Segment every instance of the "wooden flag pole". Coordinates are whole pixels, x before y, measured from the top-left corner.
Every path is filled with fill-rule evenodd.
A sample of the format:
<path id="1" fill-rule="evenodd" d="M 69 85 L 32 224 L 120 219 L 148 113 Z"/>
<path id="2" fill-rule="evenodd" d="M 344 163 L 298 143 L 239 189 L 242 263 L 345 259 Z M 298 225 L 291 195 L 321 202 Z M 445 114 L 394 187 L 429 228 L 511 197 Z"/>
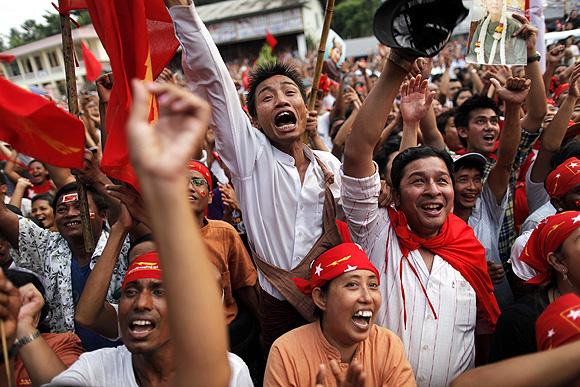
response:
<path id="1" fill-rule="evenodd" d="M 70 19 L 68 13 L 60 13 L 60 17 L 62 37 L 63 53 L 66 81 L 66 86 L 68 101 L 69 112 L 78 117 L 80 113 L 79 108 L 76 81 L 74 53 L 74 45 L 72 37 L 72 32 Z M 94 249 L 94 241 L 89 216 L 87 195 L 85 187 L 77 178 L 78 190 L 78 197 L 80 208 L 81 222 L 84 240 L 85 252 L 92 255 Z"/>
<path id="2" fill-rule="evenodd" d="M 308 110 L 310 111 L 314 109 L 317 96 L 318 86 L 321 76 L 327 39 L 329 32 L 333 14 L 335 0 L 327 0 L 325 12 L 325 17 L 318 50 L 317 53 L 317 58 L 314 75 L 312 83 L 312 86 L 308 102 Z M 309 143 L 309 137 L 307 133 L 304 133 L 303 138 L 304 143 Z"/>

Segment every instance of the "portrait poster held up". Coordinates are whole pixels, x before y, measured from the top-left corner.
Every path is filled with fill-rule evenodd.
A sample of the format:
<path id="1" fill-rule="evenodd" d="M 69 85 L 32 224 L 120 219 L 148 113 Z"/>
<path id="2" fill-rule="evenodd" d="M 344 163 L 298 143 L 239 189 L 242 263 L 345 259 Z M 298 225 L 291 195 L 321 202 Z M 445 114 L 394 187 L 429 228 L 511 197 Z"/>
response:
<path id="1" fill-rule="evenodd" d="M 325 74 L 328 74 L 329 78 L 337 82 L 340 81 L 340 72 L 339 68 L 346 58 L 346 45 L 344 41 L 336 32 L 331 29 L 327 38 L 324 56 L 323 70 L 321 71 Z"/>
<path id="2" fill-rule="evenodd" d="M 495 65 L 526 65 L 527 61 L 526 43 L 524 38 L 518 35 L 525 17 L 526 5 L 526 0 L 474 0 L 471 12 L 472 17 L 471 21 L 468 50 L 466 57 L 468 63 Z"/>

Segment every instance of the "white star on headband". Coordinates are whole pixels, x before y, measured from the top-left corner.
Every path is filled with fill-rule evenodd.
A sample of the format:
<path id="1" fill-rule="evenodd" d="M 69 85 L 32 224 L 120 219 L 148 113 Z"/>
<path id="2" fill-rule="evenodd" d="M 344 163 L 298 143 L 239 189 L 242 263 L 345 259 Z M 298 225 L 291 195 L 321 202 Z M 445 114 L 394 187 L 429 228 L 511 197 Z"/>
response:
<path id="1" fill-rule="evenodd" d="M 574 309 L 576 310 L 571 310 L 567 316 L 565 317 L 568 317 L 574 320 L 577 320 L 575 319 L 580 318 L 580 309 Z"/>
<path id="2" fill-rule="evenodd" d="M 556 176 L 555 174 L 555 178 L 560 178 L 561 176 L 561 175 L 559 172 Z"/>
<path id="3" fill-rule="evenodd" d="M 347 265 L 347 267 L 344 271 L 344 273 L 345 273 L 356 270 L 358 266 L 353 266 Z"/>
<path id="4" fill-rule="evenodd" d="M 578 223 L 576 222 L 580 222 L 580 215 L 575 216 L 577 217 L 572 218 L 573 224 Z"/>
<path id="5" fill-rule="evenodd" d="M 554 336 L 556 332 L 555 331 L 554 329 L 550 329 L 547 333 L 547 337 L 550 338 Z"/>
<path id="6" fill-rule="evenodd" d="M 323 269 L 320 263 L 316 266 L 315 270 L 315 274 L 318 276 L 320 276 L 320 274 L 323 270 Z"/>
<path id="7" fill-rule="evenodd" d="M 579 165 L 577 164 L 579 163 L 573 162 L 571 162 L 569 165 L 570 167 L 574 168 Z"/>

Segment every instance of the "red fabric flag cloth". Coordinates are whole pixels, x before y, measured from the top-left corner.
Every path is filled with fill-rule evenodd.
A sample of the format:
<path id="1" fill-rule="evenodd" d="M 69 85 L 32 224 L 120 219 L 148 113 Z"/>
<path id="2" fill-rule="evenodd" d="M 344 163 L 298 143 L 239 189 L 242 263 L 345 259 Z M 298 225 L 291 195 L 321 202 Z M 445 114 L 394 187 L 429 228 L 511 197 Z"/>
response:
<path id="1" fill-rule="evenodd" d="M 89 81 L 94 82 L 100 75 L 102 71 L 102 66 L 100 62 L 96 58 L 91 51 L 83 41 L 81 41 L 81 45 L 83 58 L 86 70 L 86 79 Z"/>
<path id="2" fill-rule="evenodd" d="M 532 285 L 542 285 L 547 283 L 553 278 L 554 274 L 552 266 L 548 263 L 547 256 L 550 252 L 555 252 L 570 235 L 573 232 L 580 226 L 580 211 L 567 211 L 548 217 L 538 224 L 532 233 L 518 259 L 534 269 L 538 273 L 532 278 L 525 282 Z"/>
<path id="3" fill-rule="evenodd" d="M 580 159 L 573 157 L 568 159 L 554 169 L 547 177 L 545 183 L 546 190 L 550 197 L 561 198 L 565 196 L 576 187 L 576 185 L 580 184 Z"/>
<path id="4" fill-rule="evenodd" d="M 560 297 L 547 306 L 536 322 L 536 341 L 538 350 L 542 351 L 551 349 L 580 340 L 580 297 L 573 293 L 569 293 Z"/>
<path id="5" fill-rule="evenodd" d="M 405 214 L 401 211 L 397 211 L 389 206 L 388 212 L 391 223 L 396 233 L 403 256 L 407 257 L 410 251 L 423 247 L 438 255 L 447 262 L 463 276 L 470 284 L 476 293 L 478 308 L 485 313 L 488 320 L 494 327 L 500 314 L 500 310 L 493 292 L 493 286 L 488 272 L 484 248 L 475 236 L 473 230 L 462 220 L 453 214 L 449 214 L 438 235 L 430 239 L 421 238 L 412 232 L 408 226 Z"/>
<path id="6" fill-rule="evenodd" d="M 10 143 L 18 151 L 55 166 L 69 168 L 82 168 L 85 139 L 85 131 L 83 123 L 77 118 L 61 109 L 55 104 L 45 98 L 32 93 L 0 77 L 0 140 Z"/>
<path id="7" fill-rule="evenodd" d="M 104 172 L 110 176 L 138 187 L 136 175 L 129 162 L 126 131 L 125 127 L 129 114 L 132 101 L 130 81 L 135 78 L 151 81 L 157 78 L 165 66 L 172 58 L 179 44 L 175 36 L 173 24 L 163 0 L 85 0 L 95 29 L 109 57 L 114 79 L 113 87 L 107 111 L 106 126 L 108 133 L 101 166 Z M 152 98 L 150 108 L 150 121 L 157 118 L 157 101 Z"/>
<path id="8" fill-rule="evenodd" d="M 86 9 L 87 5 L 85 0 L 59 0 L 59 12 L 64 13 L 69 12 L 73 10 Z"/>
<path id="9" fill-rule="evenodd" d="M 278 43 L 277 39 L 268 31 L 267 30 L 266 37 L 266 42 L 271 48 L 273 50 Z"/>
<path id="10" fill-rule="evenodd" d="M 5 54 L 1 54 L 0 52 L 0 62 L 10 63 L 14 61 L 16 58 L 16 56 L 15 55 Z"/>

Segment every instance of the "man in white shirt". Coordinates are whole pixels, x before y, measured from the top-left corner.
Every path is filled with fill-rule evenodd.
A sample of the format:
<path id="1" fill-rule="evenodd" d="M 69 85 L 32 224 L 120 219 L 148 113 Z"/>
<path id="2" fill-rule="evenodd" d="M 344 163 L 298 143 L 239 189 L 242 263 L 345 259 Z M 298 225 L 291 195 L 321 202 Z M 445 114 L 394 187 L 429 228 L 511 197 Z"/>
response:
<path id="1" fill-rule="evenodd" d="M 395 332 L 402 340 L 419 386 L 443 386 L 449 384 L 454 377 L 474 365 L 475 352 L 474 335 L 478 309 L 493 326 L 499 314 L 485 260 L 485 251 L 468 226 L 451 212 L 453 204 L 452 161 L 446 151 L 423 147 L 409 148 L 397 156 L 393 162 L 391 177 L 396 208 L 378 208 L 380 180 L 376 165 L 372 160 L 372 151 L 380 137 L 384 122 L 401 84 L 411 69 L 413 58 L 406 58 L 402 52 L 392 48 L 380 78 L 363 104 L 345 148 L 342 182 L 342 194 L 343 206 L 353 241 L 362 245 L 372 262 L 385 275 L 380 287 L 384 303 L 377 317 L 377 323 Z"/>
<path id="2" fill-rule="evenodd" d="M 188 84 L 192 90 L 206 99 L 212 107 L 212 126 L 216 134 L 216 149 L 231 172 L 233 183 L 243 214 L 248 236 L 259 270 L 259 281 L 262 293 L 260 300 L 262 330 L 267 345 L 286 331 L 306 322 L 304 314 L 296 312 L 296 301 L 291 306 L 288 301 L 292 291 L 299 303 L 306 299 L 295 290 L 290 277 L 308 276 L 308 261 L 313 260 L 316 254 L 309 254 L 322 236 L 326 192 L 325 183 L 332 173 L 335 180 L 329 187 L 334 198 L 340 197 L 339 161 L 328 152 L 313 151 L 302 143 L 301 137 L 304 132 L 308 115 L 305 100 L 305 89 L 299 76 L 292 68 L 284 65 L 274 65 L 257 71 L 251 78 L 247 104 L 251 121 L 242 109 L 233 82 L 216 46 L 190 0 L 165 0 L 175 25 L 176 34 L 183 48 L 183 69 Z M 277 273 L 277 279 L 265 274 L 266 266 Z M 285 313 L 278 321 L 271 320 Z M 266 307 L 265 299 L 271 301 Z"/>

